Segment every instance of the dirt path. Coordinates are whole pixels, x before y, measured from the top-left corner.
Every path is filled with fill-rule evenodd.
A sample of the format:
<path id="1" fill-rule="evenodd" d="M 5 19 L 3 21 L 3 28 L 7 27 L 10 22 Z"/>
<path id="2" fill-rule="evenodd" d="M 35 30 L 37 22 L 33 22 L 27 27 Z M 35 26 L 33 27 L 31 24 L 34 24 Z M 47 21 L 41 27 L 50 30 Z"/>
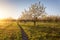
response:
<path id="1" fill-rule="evenodd" d="M 21 30 L 22 40 L 28 40 L 28 36 L 24 30 L 19 24 L 18 22 L 17 24 L 20 28 Z"/>

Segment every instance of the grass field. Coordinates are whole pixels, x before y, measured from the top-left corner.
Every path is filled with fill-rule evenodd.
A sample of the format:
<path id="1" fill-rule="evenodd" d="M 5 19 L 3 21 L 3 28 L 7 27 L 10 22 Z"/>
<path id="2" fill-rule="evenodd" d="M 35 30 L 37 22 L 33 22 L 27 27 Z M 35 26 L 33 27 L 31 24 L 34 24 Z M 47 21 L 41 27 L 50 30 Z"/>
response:
<path id="1" fill-rule="evenodd" d="M 37 24 L 34 28 L 34 23 L 32 22 L 19 22 L 19 24 L 24 30 L 28 36 L 28 39 L 31 40 L 60 40 L 60 23 L 59 22 L 55 23 L 57 22 L 39 22 L 35 23 Z M 17 22 L 7 22 L 9 23 L 4 23 L 0 24 L 1 28 L 0 26 L 0 40 L 22 40 L 22 37 L 20 28 L 18 27 Z"/>
<path id="2" fill-rule="evenodd" d="M 21 37 L 22 37 L 21 34 L 20 30 L 16 22 L 11 22 L 7 23 L 3 22 L 5 23 L 1 24 L 0 31 L 0 40 L 22 40 Z"/>
<path id="3" fill-rule="evenodd" d="M 20 24 L 26 32 L 28 35 L 30 40 L 60 40 L 60 23 L 58 22 L 59 23 L 53 22 L 37 22 L 36 25 L 37 23 L 36 27 L 34 27 L 33 22 L 27 22 L 25 23 L 20 23 Z"/>

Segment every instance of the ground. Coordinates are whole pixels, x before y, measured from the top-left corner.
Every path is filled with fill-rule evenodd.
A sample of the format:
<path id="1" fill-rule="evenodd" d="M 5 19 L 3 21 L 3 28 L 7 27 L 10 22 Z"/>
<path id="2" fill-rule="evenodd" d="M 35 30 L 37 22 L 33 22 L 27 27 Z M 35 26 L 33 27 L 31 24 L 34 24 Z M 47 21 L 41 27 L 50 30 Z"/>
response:
<path id="1" fill-rule="evenodd" d="M 28 37 L 28 40 L 60 40 L 60 23 L 59 22 L 37 22 L 36 24 L 38 24 L 34 27 L 34 25 L 33 22 L 19 22 L 19 24 L 20 26 L 17 25 L 17 22 L 8 22 L 6 23 L 5 21 L 4 23 L 0 24 L 1 27 L 0 27 L 0 40 L 22 40 L 23 37 L 22 36 L 24 36 L 22 34 L 24 34 L 25 35 L 25 37 Z M 21 32 L 21 28 L 24 30 Z M 24 34 L 25 32 L 26 34 Z M 22 27 L 20 28 L 20 27 Z M 23 33 L 22 32 L 23 32 Z"/>

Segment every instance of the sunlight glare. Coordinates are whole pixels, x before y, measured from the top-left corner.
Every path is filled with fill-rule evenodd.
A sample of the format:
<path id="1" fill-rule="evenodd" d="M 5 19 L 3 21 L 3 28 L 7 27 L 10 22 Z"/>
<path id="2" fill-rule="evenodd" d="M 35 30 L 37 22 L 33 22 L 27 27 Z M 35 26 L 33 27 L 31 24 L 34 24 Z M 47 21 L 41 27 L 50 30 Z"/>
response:
<path id="1" fill-rule="evenodd" d="M 0 12 L 0 19 L 4 18 L 4 13 L 1 9 Z"/>

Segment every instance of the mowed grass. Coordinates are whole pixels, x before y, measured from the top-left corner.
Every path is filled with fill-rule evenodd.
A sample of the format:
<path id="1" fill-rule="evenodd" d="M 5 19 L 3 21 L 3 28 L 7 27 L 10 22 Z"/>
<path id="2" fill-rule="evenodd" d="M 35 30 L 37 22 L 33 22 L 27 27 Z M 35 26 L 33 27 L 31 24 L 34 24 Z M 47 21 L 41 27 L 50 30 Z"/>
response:
<path id="1" fill-rule="evenodd" d="M 20 22 L 20 24 L 27 34 L 29 38 L 29 40 L 60 40 L 60 23 L 58 22 L 38 22 L 36 23 L 36 27 L 34 27 L 34 23 L 32 22 Z"/>

